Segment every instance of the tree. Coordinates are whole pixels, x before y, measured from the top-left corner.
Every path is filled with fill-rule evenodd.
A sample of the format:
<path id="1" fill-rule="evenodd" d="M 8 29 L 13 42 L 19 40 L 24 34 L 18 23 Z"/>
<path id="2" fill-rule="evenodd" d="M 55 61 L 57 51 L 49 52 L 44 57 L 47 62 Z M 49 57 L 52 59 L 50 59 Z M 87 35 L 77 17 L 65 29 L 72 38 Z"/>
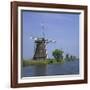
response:
<path id="1" fill-rule="evenodd" d="M 70 59 L 69 54 L 66 54 L 65 60 L 69 61 Z"/>
<path id="2" fill-rule="evenodd" d="M 77 59 L 76 56 L 72 56 L 72 60 L 76 60 Z"/>
<path id="3" fill-rule="evenodd" d="M 63 54 L 64 52 L 62 50 L 56 49 L 52 52 L 53 57 L 57 60 L 62 60 L 63 58 Z"/>
<path id="4" fill-rule="evenodd" d="M 67 54 L 66 55 L 65 60 L 69 61 L 74 60 L 76 60 L 76 56 L 71 55 Z"/>
<path id="5" fill-rule="evenodd" d="M 71 60 L 73 60 L 73 56 L 71 54 L 70 59 Z"/>

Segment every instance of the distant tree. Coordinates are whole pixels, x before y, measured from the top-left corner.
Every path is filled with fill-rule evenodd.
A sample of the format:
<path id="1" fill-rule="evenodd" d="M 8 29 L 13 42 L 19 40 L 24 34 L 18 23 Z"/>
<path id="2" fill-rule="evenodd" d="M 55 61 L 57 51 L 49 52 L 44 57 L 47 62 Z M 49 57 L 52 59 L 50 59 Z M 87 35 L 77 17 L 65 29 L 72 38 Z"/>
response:
<path id="1" fill-rule="evenodd" d="M 66 54 L 65 59 L 67 61 L 71 60 L 70 59 L 69 54 Z"/>
<path id="2" fill-rule="evenodd" d="M 59 60 L 63 60 L 63 54 L 64 52 L 62 50 L 56 49 L 52 52 L 52 54 L 55 59 L 59 61 Z"/>
<path id="3" fill-rule="evenodd" d="M 70 59 L 71 60 L 73 60 L 73 56 L 71 54 Z"/>
<path id="4" fill-rule="evenodd" d="M 77 59 L 75 55 L 74 57 L 73 55 L 72 60 L 76 60 Z"/>
<path id="5" fill-rule="evenodd" d="M 66 55 L 65 60 L 69 61 L 74 60 L 78 59 L 76 57 L 76 56 L 71 55 L 67 54 Z"/>

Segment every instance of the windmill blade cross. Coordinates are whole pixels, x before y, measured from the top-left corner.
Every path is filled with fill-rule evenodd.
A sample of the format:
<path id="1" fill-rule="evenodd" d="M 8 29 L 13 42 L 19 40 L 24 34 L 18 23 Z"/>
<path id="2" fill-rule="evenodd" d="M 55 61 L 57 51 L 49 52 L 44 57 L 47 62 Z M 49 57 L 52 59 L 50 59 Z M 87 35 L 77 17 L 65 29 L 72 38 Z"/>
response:
<path id="1" fill-rule="evenodd" d="M 46 44 L 47 43 L 51 43 L 49 42 L 54 43 L 57 41 L 53 40 L 47 40 Z"/>
<path id="2" fill-rule="evenodd" d="M 30 39 L 34 40 L 38 40 L 37 39 L 36 37 L 30 37 Z"/>

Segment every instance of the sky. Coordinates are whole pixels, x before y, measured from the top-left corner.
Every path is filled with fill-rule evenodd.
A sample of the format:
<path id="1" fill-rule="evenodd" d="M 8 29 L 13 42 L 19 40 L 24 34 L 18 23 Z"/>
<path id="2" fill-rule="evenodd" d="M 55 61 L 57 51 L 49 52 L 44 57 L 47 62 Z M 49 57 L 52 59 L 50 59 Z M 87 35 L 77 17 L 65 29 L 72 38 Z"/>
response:
<path id="1" fill-rule="evenodd" d="M 46 33 L 45 34 L 45 38 L 49 39 L 50 40 L 54 40 L 57 42 L 55 43 L 51 43 L 47 44 L 48 57 L 51 58 L 52 58 L 52 51 L 56 49 L 60 49 L 64 51 L 64 55 L 68 53 L 68 54 L 77 56 L 78 58 L 79 54 L 79 14 L 71 13 L 64 13 L 60 12 L 56 13 L 55 12 L 51 13 L 51 12 L 29 11 L 24 11 L 26 10 L 22 11 L 22 15 L 21 19 L 22 25 L 22 42 L 23 40 L 22 47 L 22 53 L 23 59 L 31 59 L 33 57 L 34 53 L 34 40 L 30 39 L 31 35 L 33 37 L 41 37 L 43 36 L 42 32 Z M 44 26 L 44 30 L 41 25 L 42 23 Z"/>

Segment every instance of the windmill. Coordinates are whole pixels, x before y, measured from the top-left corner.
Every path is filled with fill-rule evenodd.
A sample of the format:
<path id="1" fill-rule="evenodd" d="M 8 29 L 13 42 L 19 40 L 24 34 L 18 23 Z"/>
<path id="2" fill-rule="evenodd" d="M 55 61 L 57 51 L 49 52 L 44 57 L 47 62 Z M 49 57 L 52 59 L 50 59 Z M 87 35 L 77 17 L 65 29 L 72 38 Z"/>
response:
<path id="1" fill-rule="evenodd" d="M 43 37 L 30 37 L 30 39 L 34 40 L 35 45 L 34 48 L 34 53 L 33 60 L 45 60 L 47 57 L 48 56 L 46 47 L 48 43 L 52 43 L 51 42 L 53 43 L 57 41 L 53 40 L 49 40 L 45 38 L 44 27 L 44 26 L 45 25 L 41 24 L 43 32 L 42 33 Z"/>

